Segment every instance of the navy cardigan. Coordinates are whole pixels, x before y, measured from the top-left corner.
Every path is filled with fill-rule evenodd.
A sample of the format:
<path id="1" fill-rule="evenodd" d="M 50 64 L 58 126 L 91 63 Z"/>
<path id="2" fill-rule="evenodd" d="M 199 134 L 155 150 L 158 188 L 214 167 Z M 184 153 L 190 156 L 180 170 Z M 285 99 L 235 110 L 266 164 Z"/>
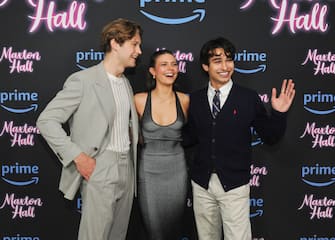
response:
<path id="1" fill-rule="evenodd" d="M 183 136 L 185 146 L 196 144 L 195 150 L 194 159 L 191 165 L 191 179 L 204 188 L 208 190 L 208 184 L 211 173 L 217 173 L 223 187 L 227 191 L 248 183 L 250 179 L 251 151 L 251 127 L 254 127 L 259 136 L 266 144 L 272 144 L 278 141 L 284 134 L 286 127 L 286 114 L 278 112 L 272 109 L 270 116 L 267 112 L 257 93 L 253 90 L 242 87 L 234 83 L 226 101 L 221 110 L 217 118 L 213 119 L 208 101 L 207 92 L 207 87 L 191 94 L 189 111 L 188 116 L 188 122 L 185 127 Z"/>

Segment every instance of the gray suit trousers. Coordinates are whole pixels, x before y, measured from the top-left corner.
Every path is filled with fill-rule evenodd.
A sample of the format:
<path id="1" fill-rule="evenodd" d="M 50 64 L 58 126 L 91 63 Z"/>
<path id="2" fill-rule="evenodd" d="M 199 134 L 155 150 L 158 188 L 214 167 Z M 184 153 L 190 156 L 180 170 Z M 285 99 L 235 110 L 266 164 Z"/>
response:
<path id="1" fill-rule="evenodd" d="M 88 181 L 84 180 L 81 187 L 82 203 L 82 215 L 79 229 L 78 240 L 125 240 L 133 201 L 134 191 L 134 168 L 129 153 L 118 153 L 107 150 L 96 158 L 96 167 Z"/>

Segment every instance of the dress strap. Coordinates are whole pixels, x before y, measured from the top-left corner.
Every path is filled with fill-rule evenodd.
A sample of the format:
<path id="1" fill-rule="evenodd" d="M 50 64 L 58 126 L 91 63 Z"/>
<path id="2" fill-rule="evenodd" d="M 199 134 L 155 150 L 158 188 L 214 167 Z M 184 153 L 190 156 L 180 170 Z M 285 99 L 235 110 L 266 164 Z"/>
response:
<path id="1" fill-rule="evenodd" d="M 175 90 L 176 101 L 177 113 L 177 118 L 179 118 L 179 115 L 181 117 L 183 122 L 185 121 L 185 118 L 183 110 L 177 93 Z"/>
<path id="2" fill-rule="evenodd" d="M 145 102 L 145 107 L 143 115 L 142 119 L 144 116 L 148 116 L 146 115 L 151 114 L 151 91 L 148 91 L 147 95 L 146 104 Z"/>

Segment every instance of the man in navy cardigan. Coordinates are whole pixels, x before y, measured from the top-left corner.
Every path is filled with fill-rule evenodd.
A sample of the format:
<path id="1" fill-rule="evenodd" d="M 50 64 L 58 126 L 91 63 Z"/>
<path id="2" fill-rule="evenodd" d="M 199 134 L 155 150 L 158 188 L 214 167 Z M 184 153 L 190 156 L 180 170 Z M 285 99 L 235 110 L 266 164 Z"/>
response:
<path id="1" fill-rule="evenodd" d="M 251 231 L 249 215 L 249 188 L 251 156 L 251 127 L 254 127 L 258 134 L 265 143 L 272 144 L 278 141 L 284 134 L 286 126 L 286 113 L 290 107 L 295 95 L 294 84 L 292 80 L 284 80 L 281 87 L 281 91 L 278 98 L 276 88 L 272 88 L 271 106 L 272 104 L 271 114 L 269 115 L 256 92 L 233 83 L 231 77 L 234 71 L 234 62 L 235 48 L 229 40 L 220 37 L 209 41 L 203 45 L 200 54 L 200 60 L 203 70 L 208 73 L 209 83 L 207 87 L 191 94 L 189 112 L 189 120 L 185 130 L 185 144 L 196 143 L 196 152 L 191 170 L 194 211 L 199 240 L 221 240 L 223 230 L 225 240 L 251 240 Z"/>

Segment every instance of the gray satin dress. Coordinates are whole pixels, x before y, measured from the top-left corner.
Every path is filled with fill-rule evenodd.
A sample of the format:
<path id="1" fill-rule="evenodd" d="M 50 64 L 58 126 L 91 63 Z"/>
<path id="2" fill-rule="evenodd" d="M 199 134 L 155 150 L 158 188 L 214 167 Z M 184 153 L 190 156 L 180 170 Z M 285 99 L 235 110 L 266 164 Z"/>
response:
<path id="1" fill-rule="evenodd" d="M 148 235 L 148 239 L 153 240 L 173 240 L 179 237 L 183 214 L 186 205 L 187 183 L 187 171 L 186 162 L 183 149 L 181 145 L 181 130 L 185 122 L 185 118 L 178 98 L 176 93 L 176 98 L 177 118 L 175 122 L 166 126 L 160 126 L 153 121 L 151 113 L 151 94 L 149 91 L 145 108 L 141 121 L 141 125 L 144 143 L 139 164 L 139 176 L 138 195 L 141 212 Z"/>

